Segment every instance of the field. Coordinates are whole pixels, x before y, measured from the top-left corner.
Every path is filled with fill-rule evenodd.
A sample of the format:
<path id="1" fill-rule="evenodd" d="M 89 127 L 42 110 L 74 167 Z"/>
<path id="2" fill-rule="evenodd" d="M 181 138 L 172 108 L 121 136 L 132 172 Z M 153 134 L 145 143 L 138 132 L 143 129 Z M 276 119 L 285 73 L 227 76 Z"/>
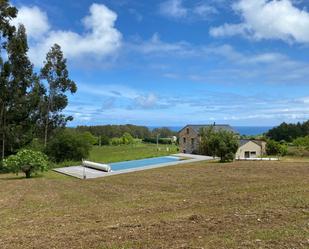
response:
<path id="1" fill-rule="evenodd" d="M 169 155 L 174 153 L 178 153 L 178 147 L 175 145 L 159 145 L 159 150 L 157 150 L 157 145 L 153 144 L 146 144 L 142 143 L 140 144 L 131 145 L 109 146 L 95 146 L 91 149 L 89 157 L 86 159 L 96 162 L 105 163 L 109 163 L 123 161 L 141 159 Z M 57 167 L 61 167 L 78 165 L 82 162 L 76 162 L 69 161 L 58 164 Z"/>
<path id="2" fill-rule="evenodd" d="M 123 161 L 139 159 L 144 158 L 155 157 L 169 155 L 173 153 L 178 153 L 177 146 L 173 145 L 159 145 L 159 150 L 157 150 L 157 145 L 153 144 L 137 144 L 133 145 L 109 146 L 105 146 L 99 147 L 97 146 L 92 149 L 90 154 L 89 159 L 90 160 L 97 162 L 107 163 Z"/>
<path id="3" fill-rule="evenodd" d="M 228 164 L 208 163 L 199 163 L 168 167 L 109 177 L 100 179 L 83 181 L 50 172 L 41 177 L 28 180 L 17 178 L 13 175 L 0 175 L 0 248 L 93 248 L 97 249 L 136 248 L 214 248 L 309 248 L 309 168 L 308 163 L 276 162 L 237 162 Z"/>

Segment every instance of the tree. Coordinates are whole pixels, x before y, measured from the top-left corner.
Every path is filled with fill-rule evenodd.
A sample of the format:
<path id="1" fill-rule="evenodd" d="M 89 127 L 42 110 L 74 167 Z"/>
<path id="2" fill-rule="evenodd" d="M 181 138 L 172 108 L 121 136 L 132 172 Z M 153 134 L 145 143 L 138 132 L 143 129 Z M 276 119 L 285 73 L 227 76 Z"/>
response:
<path id="1" fill-rule="evenodd" d="M 266 153 L 269 155 L 278 155 L 283 156 L 287 154 L 287 146 L 284 144 L 280 144 L 280 143 L 273 140 L 268 140 L 266 146 Z"/>
<path id="2" fill-rule="evenodd" d="M 122 142 L 122 144 L 132 144 L 134 143 L 134 139 L 131 135 L 131 134 L 126 132 L 126 134 L 125 132 L 121 138 Z"/>
<path id="3" fill-rule="evenodd" d="M 8 86 L 10 71 L 9 63 L 3 58 L 7 48 L 7 43 L 12 37 L 15 31 L 15 27 L 10 24 L 11 19 L 15 18 L 17 14 L 17 8 L 10 6 L 10 5 L 8 0 L 1 0 L 0 3 L 0 130 L 1 138 L 0 136 L 1 150 L 1 154 L 2 160 L 4 159 L 6 147 L 7 127 L 7 119 L 8 107 L 7 109 L 9 99 Z"/>
<path id="4" fill-rule="evenodd" d="M 4 167 L 10 172 L 18 174 L 21 170 L 26 176 L 26 178 L 31 178 L 32 174 L 36 173 L 40 171 L 43 172 L 47 170 L 48 168 L 48 160 L 47 156 L 42 153 L 37 151 L 27 150 L 20 150 L 16 155 L 12 155 L 7 158 L 4 162 Z"/>
<path id="5" fill-rule="evenodd" d="M 176 135 L 176 132 L 173 132 L 170 128 L 166 127 L 161 127 L 163 128 L 155 128 L 152 132 L 153 137 L 156 137 L 157 134 L 160 134 L 160 137 L 165 138 L 169 138 Z"/>
<path id="6" fill-rule="evenodd" d="M 82 159 L 87 157 L 92 146 L 91 142 L 88 135 L 89 134 L 77 132 L 73 130 L 63 129 L 59 129 L 53 137 L 49 142 L 46 148 L 46 153 L 52 160 L 56 162 L 71 161 L 81 161 Z"/>
<path id="7" fill-rule="evenodd" d="M 68 72 L 66 64 L 66 59 L 64 59 L 63 54 L 59 45 L 55 44 L 48 53 L 46 57 L 46 60 L 40 74 L 41 78 L 47 86 L 41 100 L 40 111 L 41 109 L 41 118 L 40 122 L 43 128 L 44 138 L 44 145 L 47 146 L 47 142 L 49 137 L 49 133 L 54 130 L 58 127 L 64 127 L 69 120 L 70 122 L 73 118 L 70 116 L 66 116 L 61 113 L 62 110 L 65 109 L 68 104 L 68 97 L 64 94 L 68 91 L 71 93 L 75 93 L 77 89 L 76 83 L 69 78 Z"/>
<path id="8" fill-rule="evenodd" d="M 33 138 L 35 122 L 33 118 L 33 113 L 37 110 L 38 100 L 35 96 L 35 86 L 34 82 L 36 77 L 33 73 L 33 67 L 27 55 L 28 49 L 26 31 L 24 26 L 20 25 L 9 41 L 7 47 L 7 51 L 9 60 L 8 63 L 10 70 L 7 92 L 9 94 L 9 98 L 7 101 L 7 127 L 8 141 L 11 148 L 11 153 L 29 143 Z"/>
<path id="9" fill-rule="evenodd" d="M 235 134 L 231 132 L 227 131 L 220 129 L 222 130 L 215 131 L 213 127 L 208 127 L 210 128 L 202 129 L 201 132 L 201 141 L 199 149 L 201 154 L 210 156 L 219 157 L 221 162 L 231 161 L 234 160 L 238 147 L 239 147 L 238 140 Z"/>

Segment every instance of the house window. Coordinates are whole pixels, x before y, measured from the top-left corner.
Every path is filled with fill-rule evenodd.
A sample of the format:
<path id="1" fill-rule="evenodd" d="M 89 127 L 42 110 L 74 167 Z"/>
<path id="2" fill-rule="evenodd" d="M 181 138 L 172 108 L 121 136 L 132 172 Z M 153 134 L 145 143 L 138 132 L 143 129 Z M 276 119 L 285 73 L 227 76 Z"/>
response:
<path id="1" fill-rule="evenodd" d="M 256 151 L 251 151 L 250 156 L 251 158 L 255 158 L 256 156 Z"/>
<path id="2" fill-rule="evenodd" d="M 187 134 L 189 134 L 189 128 L 187 128 L 186 131 Z"/>
<path id="3" fill-rule="evenodd" d="M 191 140 L 191 144 L 193 147 L 194 143 L 194 138 L 192 138 Z"/>
<path id="4" fill-rule="evenodd" d="M 184 136 L 183 138 L 183 142 L 185 145 L 186 141 L 186 138 Z"/>

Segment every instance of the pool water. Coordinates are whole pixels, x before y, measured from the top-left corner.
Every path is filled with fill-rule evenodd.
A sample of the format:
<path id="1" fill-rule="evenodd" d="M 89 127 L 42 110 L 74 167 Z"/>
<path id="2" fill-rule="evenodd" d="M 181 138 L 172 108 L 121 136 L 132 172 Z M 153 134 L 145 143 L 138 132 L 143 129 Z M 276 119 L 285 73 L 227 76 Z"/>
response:
<path id="1" fill-rule="evenodd" d="M 111 166 L 112 171 L 117 171 L 131 169 L 135 168 L 139 168 L 149 166 L 166 163 L 175 162 L 179 161 L 181 159 L 178 157 L 170 156 L 166 156 L 164 157 L 160 157 L 145 159 L 129 161 L 118 162 L 116 163 L 112 163 L 108 164 Z"/>

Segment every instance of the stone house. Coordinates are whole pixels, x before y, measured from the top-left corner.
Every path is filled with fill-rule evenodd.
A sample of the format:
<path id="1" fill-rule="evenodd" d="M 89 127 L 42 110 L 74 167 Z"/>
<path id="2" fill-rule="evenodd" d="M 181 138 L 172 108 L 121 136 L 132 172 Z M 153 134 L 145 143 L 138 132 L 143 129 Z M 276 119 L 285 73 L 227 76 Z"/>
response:
<path id="1" fill-rule="evenodd" d="M 202 128 L 208 128 L 212 126 L 215 131 L 224 130 L 225 130 L 236 133 L 236 132 L 231 126 L 227 125 L 224 125 L 214 124 L 212 125 L 188 125 L 183 128 L 179 131 L 179 140 L 180 152 L 185 153 L 191 154 L 192 153 L 198 153 L 199 149 L 199 145 L 201 140 L 200 132 Z"/>

